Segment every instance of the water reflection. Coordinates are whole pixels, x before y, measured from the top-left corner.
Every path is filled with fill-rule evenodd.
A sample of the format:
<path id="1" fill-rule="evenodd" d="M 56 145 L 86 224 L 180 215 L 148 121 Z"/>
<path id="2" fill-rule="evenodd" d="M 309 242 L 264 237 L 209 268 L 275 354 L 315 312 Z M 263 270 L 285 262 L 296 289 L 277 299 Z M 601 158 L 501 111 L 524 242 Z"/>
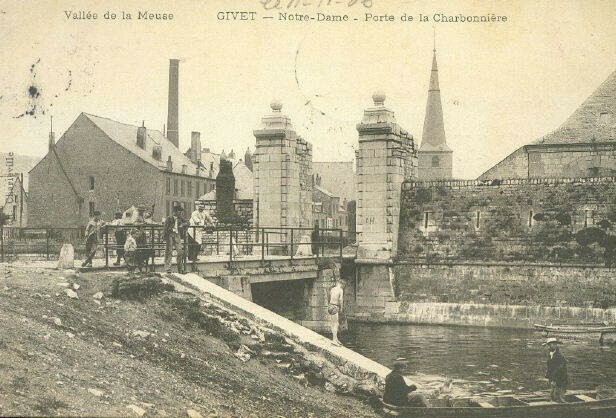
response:
<path id="1" fill-rule="evenodd" d="M 413 325 L 394 325 L 349 323 L 349 331 L 340 338 L 346 346 L 389 367 L 398 356 L 409 359 L 409 374 L 419 374 L 420 381 L 436 387 L 447 377 L 453 378 L 459 393 L 469 391 L 473 393 L 502 391 L 527 392 L 546 389 L 547 381 L 543 379 L 546 368 L 546 349 L 541 344 L 544 340 L 539 332 L 523 330 Z M 561 348 L 567 359 L 572 389 L 593 389 L 601 383 L 616 387 L 616 349 L 590 341 L 567 341 Z"/>

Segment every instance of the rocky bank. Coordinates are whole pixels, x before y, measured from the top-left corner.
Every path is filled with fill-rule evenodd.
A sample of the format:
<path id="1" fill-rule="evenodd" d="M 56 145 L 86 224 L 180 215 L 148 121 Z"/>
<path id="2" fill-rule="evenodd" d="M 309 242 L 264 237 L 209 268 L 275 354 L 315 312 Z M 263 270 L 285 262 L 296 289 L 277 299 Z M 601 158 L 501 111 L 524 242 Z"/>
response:
<path id="1" fill-rule="evenodd" d="M 321 417 L 378 417 L 370 405 L 376 391 L 375 385 L 346 376 L 332 361 L 302 347 L 273 330 L 264 327 L 213 302 L 200 300 L 190 293 L 179 292 L 159 276 L 128 277 L 125 273 L 61 271 L 30 266 L 2 265 L 0 307 L 0 318 L 3 328 L 0 338 L 0 415 L 116 416 Z"/>

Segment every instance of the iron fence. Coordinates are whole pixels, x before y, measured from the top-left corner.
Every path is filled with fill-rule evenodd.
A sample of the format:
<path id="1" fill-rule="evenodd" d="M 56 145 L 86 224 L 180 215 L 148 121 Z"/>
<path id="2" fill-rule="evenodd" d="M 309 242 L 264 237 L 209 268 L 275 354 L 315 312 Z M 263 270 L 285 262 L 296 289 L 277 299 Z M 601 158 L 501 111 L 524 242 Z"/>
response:
<path id="1" fill-rule="evenodd" d="M 85 254 L 84 231 L 84 227 L 48 228 L 0 226 L 0 261 L 2 262 L 17 259 L 42 260 L 51 260 L 57 258 L 63 244 L 69 243 L 73 245 L 76 256 Z"/>
<path id="2" fill-rule="evenodd" d="M 179 237 L 183 251 L 180 255 L 180 263 L 184 265 L 188 262 L 195 266 L 199 256 L 224 256 L 231 268 L 237 259 L 248 256 L 258 259 L 264 260 L 272 256 L 285 256 L 291 259 L 304 256 L 329 257 L 342 258 L 342 250 L 347 240 L 342 229 L 335 228 L 324 228 L 316 230 L 310 228 L 290 227 L 243 227 L 218 225 L 205 227 L 201 226 L 190 226 L 182 229 Z M 32 260 L 54 260 L 58 258 L 62 245 L 69 243 L 74 247 L 76 260 L 86 258 L 85 227 L 47 228 L 0 226 L 0 262 L 19 259 Z M 118 251 L 122 254 L 124 247 L 124 237 L 127 231 L 132 230 L 139 236 L 137 250 L 145 260 L 153 264 L 156 258 L 165 257 L 166 242 L 162 224 L 112 225 L 108 224 L 101 228 L 95 259 L 104 259 L 106 268 L 113 263 L 112 259 L 117 257 Z M 171 254 L 177 260 L 176 250 Z"/>

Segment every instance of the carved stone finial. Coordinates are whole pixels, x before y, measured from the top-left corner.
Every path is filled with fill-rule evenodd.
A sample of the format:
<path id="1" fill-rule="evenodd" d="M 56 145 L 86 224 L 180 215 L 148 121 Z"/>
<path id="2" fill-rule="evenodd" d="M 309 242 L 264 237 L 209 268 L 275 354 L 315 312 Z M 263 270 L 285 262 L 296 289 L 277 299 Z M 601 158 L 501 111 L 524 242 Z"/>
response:
<path id="1" fill-rule="evenodd" d="M 374 103 L 375 106 L 383 106 L 386 98 L 386 96 L 383 92 L 379 91 L 376 91 L 372 96 Z"/>
<path id="2" fill-rule="evenodd" d="M 271 109 L 275 112 L 280 112 L 282 108 L 282 104 L 280 100 L 275 99 L 271 101 L 270 105 Z"/>

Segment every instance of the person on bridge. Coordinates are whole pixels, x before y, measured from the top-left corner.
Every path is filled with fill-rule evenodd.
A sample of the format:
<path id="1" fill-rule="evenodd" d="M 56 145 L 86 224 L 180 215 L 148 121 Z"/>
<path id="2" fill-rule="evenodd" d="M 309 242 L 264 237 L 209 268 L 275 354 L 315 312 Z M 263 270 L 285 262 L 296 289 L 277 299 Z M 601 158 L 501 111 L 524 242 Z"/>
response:
<path id="1" fill-rule="evenodd" d="M 552 401 L 560 403 L 566 402 L 564 396 L 568 382 L 567 363 L 566 359 L 559 349 L 558 344 L 562 344 L 557 338 L 549 338 L 542 344 L 548 348 L 547 370 L 546 377 L 548 379 L 550 386 L 550 396 Z"/>
<path id="2" fill-rule="evenodd" d="M 414 393 L 418 388 L 414 385 L 407 385 L 407 384 L 402 373 L 406 369 L 407 365 L 406 359 L 399 358 L 394 362 L 392 371 L 386 376 L 385 383 L 385 388 L 383 396 L 383 402 L 390 405 L 397 406 L 425 407 L 429 406 L 428 402 L 424 395 L 418 393 Z"/>
<path id="3" fill-rule="evenodd" d="M 127 233 L 125 229 L 121 227 L 123 224 L 123 212 L 115 212 L 115 219 L 109 224 L 115 226 L 113 229 L 115 237 L 116 243 L 116 252 L 117 260 L 112 264 L 115 266 L 119 266 L 122 259 L 125 255 L 124 245 L 126 240 Z"/>
<path id="4" fill-rule="evenodd" d="M 91 218 L 86 227 L 85 232 L 85 236 L 86 240 L 85 244 L 86 250 L 86 258 L 82 264 L 82 267 L 92 267 L 92 260 L 96 254 L 98 248 L 99 240 L 99 236 L 101 232 L 101 228 L 106 224 L 100 218 L 100 211 L 94 211 Z"/>
<path id="5" fill-rule="evenodd" d="M 129 274 L 133 273 L 137 264 L 136 259 L 137 243 L 135 239 L 134 234 L 137 230 L 129 230 L 126 235 L 125 242 L 123 247 L 125 254 L 126 265 L 128 269 Z"/>
<path id="6" fill-rule="evenodd" d="M 184 254 L 182 242 L 182 237 L 185 236 L 188 221 L 183 216 L 183 210 L 182 206 L 175 206 L 173 212 L 173 216 L 167 217 L 163 227 L 163 237 L 165 241 L 165 267 L 167 272 L 171 272 L 172 253 L 174 248 L 176 249 L 176 260 L 179 273 L 184 273 L 183 262 Z"/>
<path id="7" fill-rule="evenodd" d="M 338 268 L 334 265 L 332 269 L 333 278 L 335 282 L 334 286 L 330 291 L 330 299 L 328 309 L 328 313 L 330 317 L 330 323 L 332 334 L 332 339 L 335 344 L 342 345 L 338 338 L 338 332 L 340 325 L 340 319 L 344 303 L 344 294 L 343 285 Z"/>
<path id="8" fill-rule="evenodd" d="M 203 228 L 206 226 L 214 226 L 214 221 L 210 214 L 206 212 L 203 204 L 199 204 L 196 210 L 192 212 L 189 222 L 190 222 L 187 239 L 189 240 L 188 247 L 188 259 L 193 262 L 197 261 L 199 252 L 201 251 L 203 232 Z M 193 263 L 193 271 L 196 269 Z"/>

